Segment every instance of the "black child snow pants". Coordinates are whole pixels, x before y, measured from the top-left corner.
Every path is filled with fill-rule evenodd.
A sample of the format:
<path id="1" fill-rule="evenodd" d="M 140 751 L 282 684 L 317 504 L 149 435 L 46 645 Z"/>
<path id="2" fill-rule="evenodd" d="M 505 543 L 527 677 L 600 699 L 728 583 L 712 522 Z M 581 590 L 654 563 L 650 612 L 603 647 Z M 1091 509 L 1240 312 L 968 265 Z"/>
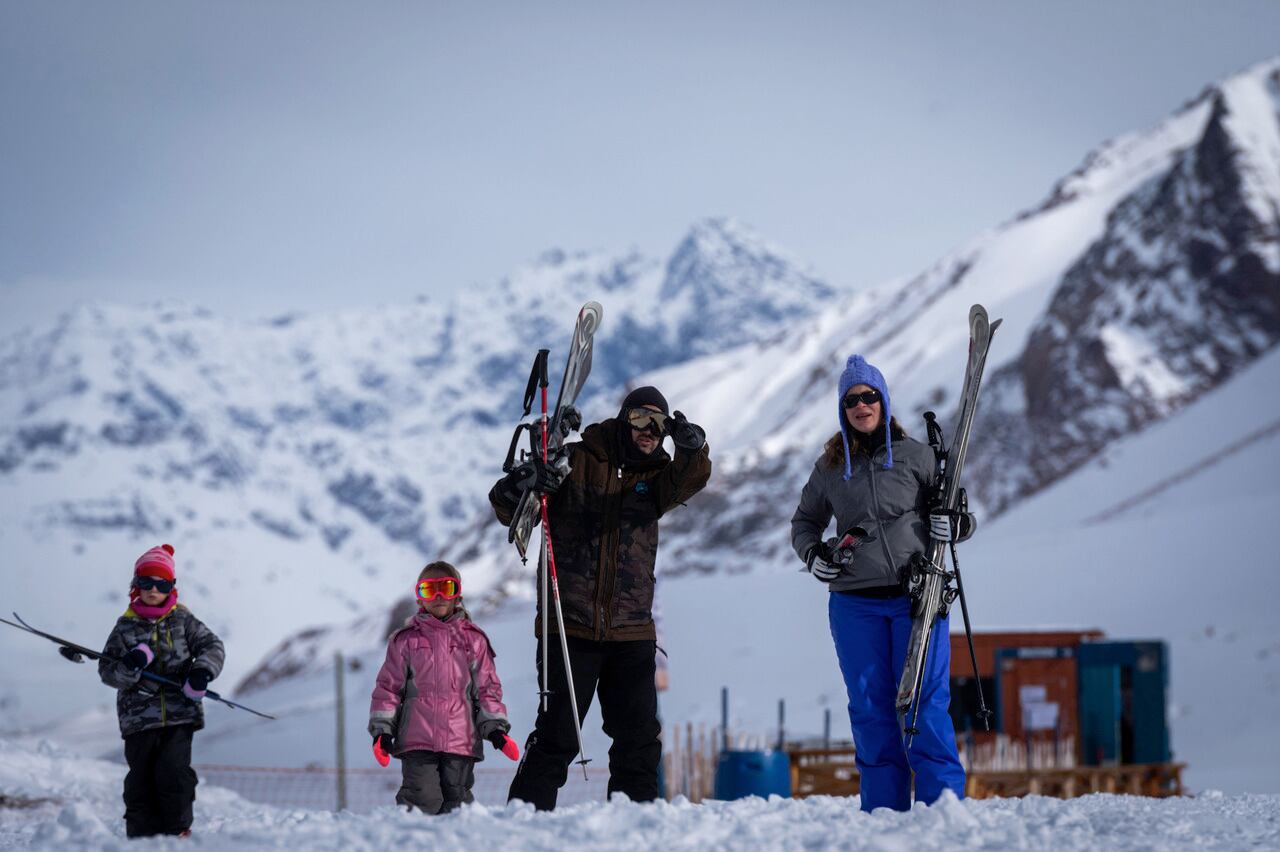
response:
<path id="1" fill-rule="evenodd" d="M 397 804 L 419 809 L 428 814 L 448 813 L 463 804 L 473 802 L 472 788 L 474 783 L 474 758 L 446 753 L 426 751 L 412 751 L 400 755 L 402 766 L 402 785 L 396 795 Z"/>
<path id="2" fill-rule="evenodd" d="M 191 750 L 194 725 L 185 724 L 145 730 L 124 737 L 125 756 L 129 769 L 125 778 L 123 795 L 127 836 L 178 835 L 190 828 L 193 818 L 193 805 L 198 778 L 191 764 Z"/>

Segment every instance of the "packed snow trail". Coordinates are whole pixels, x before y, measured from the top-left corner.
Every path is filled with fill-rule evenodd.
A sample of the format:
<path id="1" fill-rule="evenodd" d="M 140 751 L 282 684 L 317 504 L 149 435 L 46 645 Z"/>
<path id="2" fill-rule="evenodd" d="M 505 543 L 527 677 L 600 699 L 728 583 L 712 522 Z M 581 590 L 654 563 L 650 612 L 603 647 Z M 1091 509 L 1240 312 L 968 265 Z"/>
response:
<path id="1" fill-rule="evenodd" d="M 250 803 L 226 790 L 202 786 L 198 798 L 191 840 L 155 839 L 148 848 L 379 850 L 403 848 L 560 850 L 713 849 L 939 849 L 976 848 L 1068 850 L 1182 848 L 1205 850 L 1280 847 L 1280 796 L 1205 794 L 1197 798 L 1163 799 L 1100 795 L 1065 801 L 1041 797 L 960 802 L 948 793 L 933 807 L 918 806 L 910 813 L 859 813 L 856 799 L 825 797 L 692 803 L 682 800 L 641 805 L 623 801 L 572 806 L 542 814 L 523 804 L 494 808 L 474 804 L 447 816 L 427 817 L 388 806 L 368 815 L 282 809 Z M 12 740 L 0 740 L 0 801 L 31 803 L 24 807 L 0 807 L 0 848 L 123 850 L 140 848 L 124 838 L 120 789 L 124 766 L 81 757 L 44 744 L 34 747 Z"/>

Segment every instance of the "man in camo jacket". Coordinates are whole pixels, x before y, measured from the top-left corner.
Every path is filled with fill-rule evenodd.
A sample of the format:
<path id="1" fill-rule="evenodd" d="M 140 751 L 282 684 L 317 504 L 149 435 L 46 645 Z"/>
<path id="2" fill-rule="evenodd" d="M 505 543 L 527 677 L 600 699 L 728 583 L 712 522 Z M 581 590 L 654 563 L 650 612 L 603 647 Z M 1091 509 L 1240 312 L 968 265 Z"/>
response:
<path id="1" fill-rule="evenodd" d="M 704 488 L 712 470 L 704 432 L 678 412 L 670 416 L 666 399 L 654 387 L 641 387 L 628 394 L 617 417 L 585 427 L 579 441 L 564 447 L 571 468 L 567 476 L 537 459 L 516 468 L 493 487 L 489 496 L 499 521 L 508 525 L 524 489 L 548 494 L 551 535 L 579 714 L 585 716 L 594 693 L 599 695 L 604 732 L 611 737 L 609 793 L 622 792 L 635 802 L 658 798 L 661 749 L 655 681 L 656 634 L 652 610 L 660 517 Z M 559 638 L 554 636 L 549 656 L 548 708 L 540 711 L 508 796 L 550 811 L 578 749 Z M 664 435 L 673 438 L 674 458 L 661 446 Z M 551 634 L 560 631 L 551 607 Z M 540 619 L 534 630 L 541 637 Z"/>

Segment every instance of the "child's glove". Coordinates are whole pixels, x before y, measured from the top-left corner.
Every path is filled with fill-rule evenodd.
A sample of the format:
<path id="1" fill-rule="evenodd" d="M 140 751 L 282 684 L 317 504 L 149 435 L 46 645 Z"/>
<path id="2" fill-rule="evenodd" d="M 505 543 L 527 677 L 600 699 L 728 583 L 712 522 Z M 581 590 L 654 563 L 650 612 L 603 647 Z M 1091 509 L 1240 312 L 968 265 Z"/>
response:
<path id="1" fill-rule="evenodd" d="M 388 766 L 391 758 L 391 753 L 394 749 L 394 740 L 390 735 L 383 733 L 375 735 L 372 747 L 374 757 L 378 764 L 384 767 Z"/>
<path id="2" fill-rule="evenodd" d="M 500 730 L 495 730 L 489 734 L 487 739 L 495 748 L 500 751 L 511 760 L 515 761 L 519 760 L 520 753 L 517 743 L 513 740 L 504 732 Z"/>
<path id="3" fill-rule="evenodd" d="M 146 643 L 140 643 L 124 655 L 121 659 L 121 663 L 127 668 L 133 671 L 140 671 L 146 668 L 155 659 L 155 654 Z"/>
<path id="4" fill-rule="evenodd" d="M 74 649 L 64 646 L 60 646 L 58 650 L 61 655 L 68 660 L 75 663 L 84 663 L 85 659 L 82 654 L 81 654 Z"/>
<path id="5" fill-rule="evenodd" d="M 204 668 L 193 668 L 188 674 L 182 688 L 183 695 L 194 701 L 200 701 L 204 698 L 208 684 L 211 678 L 209 673 Z"/>

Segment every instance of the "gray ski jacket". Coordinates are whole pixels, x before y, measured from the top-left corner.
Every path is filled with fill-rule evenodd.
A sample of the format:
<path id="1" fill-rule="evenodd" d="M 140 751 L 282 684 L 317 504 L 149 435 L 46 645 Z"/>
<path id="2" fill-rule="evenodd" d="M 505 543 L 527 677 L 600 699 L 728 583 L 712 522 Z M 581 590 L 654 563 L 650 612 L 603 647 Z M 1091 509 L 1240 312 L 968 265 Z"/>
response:
<path id="1" fill-rule="evenodd" d="M 155 658 L 146 670 L 182 684 L 191 668 L 197 666 L 208 671 L 212 680 L 220 673 L 224 662 L 224 646 L 220 639 L 182 604 L 178 605 L 154 622 L 135 614 L 131 606 L 118 620 L 103 649 L 102 653 L 119 658 L 144 641 L 154 651 Z M 204 726 L 202 702 L 190 700 L 182 692 L 142 679 L 139 673 L 112 662 L 99 660 L 99 676 L 104 683 L 117 689 L 117 711 L 122 738 L 144 730 L 175 725 L 194 725 L 197 730 Z"/>
<path id="2" fill-rule="evenodd" d="M 872 457 L 856 452 L 852 460 L 852 477 L 843 481 L 843 464 L 832 468 L 820 457 L 810 474 L 791 522 L 791 543 L 798 556 L 804 560 L 811 546 L 821 541 L 833 516 L 836 521 L 835 535 L 854 532 L 857 542 L 852 560 L 829 585 L 832 592 L 889 586 L 901 583 L 912 554 L 926 550 L 929 538 L 926 501 L 935 473 L 935 455 L 931 447 L 910 438 L 892 440 L 894 464 L 889 470 L 882 468 L 886 459 L 885 447 L 878 448 Z"/>

